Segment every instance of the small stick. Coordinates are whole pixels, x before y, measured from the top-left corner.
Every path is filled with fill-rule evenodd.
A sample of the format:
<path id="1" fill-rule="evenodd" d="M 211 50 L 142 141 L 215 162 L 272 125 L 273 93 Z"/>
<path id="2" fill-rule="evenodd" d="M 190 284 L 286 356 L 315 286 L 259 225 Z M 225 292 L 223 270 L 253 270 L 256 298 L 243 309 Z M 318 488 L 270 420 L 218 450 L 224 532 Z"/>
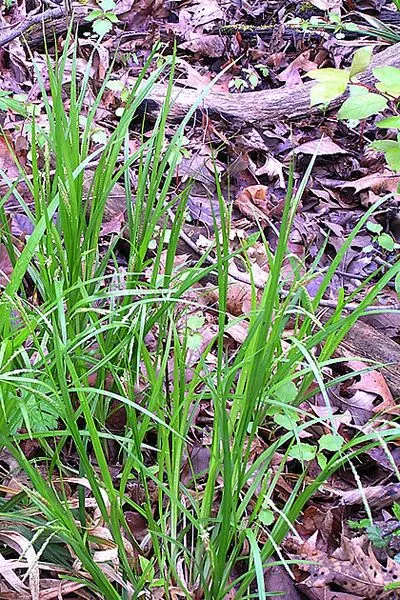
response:
<path id="1" fill-rule="evenodd" d="M 181 231 L 180 234 L 181 239 L 193 250 L 198 254 L 201 254 L 200 250 L 190 237 L 185 232 Z M 241 275 L 236 272 L 228 275 L 233 279 L 244 284 L 251 285 L 252 283 L 249 276 L 245 274 Z M 330 300 L 326 300 L 322 299 L 320 302 L 320 306 L 335 309 L 337 306 L 337 302 Z M 356 303 L 350 303 L 343 307 L 348 311 L 353 311 L 358 309 L 359 305 Z M 384 307 L 372 306 L 365 309 L 366 312 L 372 312 L 383 311 Z M 215 265 L 217 264 L 216 259 L 206 255 L 205 259 L 208 264 Z M 255 281 L 253 283 L 257 289 L 265 289 L 265 284 L 260 284 Z M 400 310 L 400 304 L 395 304 L 397 305 L 389 306 L 390 310 Z M 170 208 L 169 211 L 169 217 L 173 222 L 174 216 Z"/>

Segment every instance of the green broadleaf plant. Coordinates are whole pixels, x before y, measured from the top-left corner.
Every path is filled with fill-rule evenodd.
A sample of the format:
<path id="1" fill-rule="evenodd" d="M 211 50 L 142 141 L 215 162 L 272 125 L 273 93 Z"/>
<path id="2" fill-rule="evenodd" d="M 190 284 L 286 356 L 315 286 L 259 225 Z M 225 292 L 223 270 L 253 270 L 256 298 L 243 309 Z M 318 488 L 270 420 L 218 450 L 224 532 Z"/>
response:
<path id="1" fill-rule="evenodd" d="M 342 104 L 338 112 L 338 119 L 351 121 L 356 123 L 375 115 L 379 115 L 384 111 L 391 110 L 395 113 L 400 95 L 400 69 L 392 66 L 384 66 L 375 68 L 371 71 L 376 79 L 374 86 L 367 86 L 357 81 L 357 76 L 368 67 L 372 54 L 372 46 L 368 46 L 355 51 L 350 69 L 342 69 L 328 68 L 311 71 L 307 74 L 317 82 L 310 91 L 310 106 L 326 106 L 347 91 L 349 94 Z M 400 134 L 396 139 L 378 140 L 370 143 L 370 148 L 384 154 L 386 162 L 390 169 L 396 172 L 400 172 Z M 400 117 L 394 114 L 375 122 L 378 129 L 400 130 Z"/>
<path id="2" fill-rule="evenodd" d="M 92 22 L 92 28 L 94 33 L 98 35 L 100 39 L 110 31 L 113 25 L 120 21 L 114 11 L 116 7 L 115 0 L 102 0 L 98 3 L 100 8 L 96 10 L 93 10 L 87 15 L 86 20 Z"/>

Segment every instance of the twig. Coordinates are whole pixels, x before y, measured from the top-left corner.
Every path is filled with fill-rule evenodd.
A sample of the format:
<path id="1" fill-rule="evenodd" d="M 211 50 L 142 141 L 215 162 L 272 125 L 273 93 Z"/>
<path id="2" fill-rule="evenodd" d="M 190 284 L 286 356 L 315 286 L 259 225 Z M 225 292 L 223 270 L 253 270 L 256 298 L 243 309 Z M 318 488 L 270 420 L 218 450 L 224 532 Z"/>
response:
<path id="1" fill-rule="evenodd" d="M 47 10 L 42 13 L 36 14 L 32 16 L 28 16 L 25 20 L 13 26 L 12 30 L 7 33 L 2 35 L 0 33 L 0 48 L 17 38 L 34 25 L 40 24 L 40 23 L 60 18 L 65 16 L 65 10 L 63 5 L 59 7 Z"/>
<path id="2" fill-rule="evenodd" d="M 255 281 L 252 282 L 249 276 L 245 274 L 241 275 L 236 272 L 233 274 L 228 270 L 229 276 L 233 279 L 247 285 L 252 285 L 253 282 L 257 289 L 265 290 L 265 284 L 262 284 Z M 181 239 L 193 250 L 198 254 L 201 254 L 200 250 L 192 240 L 185 232 L 181 231 L 180 234 Z M 372 306 L 366 308 L 364 312 L 374 312 L 383 311 L 387 308 L 392 311 L 400 311 L 400 304 L 387 307 Z M 330 300 L 326 300 L 322 299 L 319 304 L 320 306 L 335 309 L 337 306 L 337 302 Z M 360 306 L 356 303 L 349 303 L 342 308 L 348 311 L 353 311 L 358 309 Z M 205 259 L 208 264 L 215 265 L 217 264 L 217 260 L 207 255 Z M 169 210 L 169 215 L 172 221 L 174 216 L 171 210 Z"/>

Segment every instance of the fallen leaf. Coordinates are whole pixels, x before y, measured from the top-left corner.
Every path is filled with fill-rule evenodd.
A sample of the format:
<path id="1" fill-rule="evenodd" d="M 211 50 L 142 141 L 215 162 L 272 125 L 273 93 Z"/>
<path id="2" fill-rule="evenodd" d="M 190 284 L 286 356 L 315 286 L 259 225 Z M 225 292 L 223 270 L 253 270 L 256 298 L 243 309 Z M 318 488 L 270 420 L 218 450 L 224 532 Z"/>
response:
<path id="1" fill-rule="evenodd" d="M 385 379 L 381 373 L 375 370 L 374 371 L 370 371 L 361 375 L 360 381 L 352 385 L 350 389 L 363 390 L 371 393 L 375 393 L 382 398 L 383 402 L 374 408 L 375 412 L 382 412 L 383 406 L 388 407 L 392 407 L 396 406 L 393 396 L 387 384 Z"/>
<path id="2" fill-rule="evenodd" d="M 1 555 L 0 568 L 1 574 L 16 591 L 23 594 L 27 588 L 29 588 L 32 600 L 39 600 L 40 590 L 39 558 L 31 541 L 17 531 L 4 530 L 0 532 L 0 541 L 13 550 L 22 558 L 26 561 L 27 572 L 26 577 L 19 579 L 12 569 L 8 571 L 2 571 L 1 564 L 7 563 Z M 22 582 L 27 579 L 28 586 L 27 586 Z"/>
<path id="3" fill-rule="evenodd" d="M 109 218 L 103 221 L 100 233 L 100 237 L 112 234 L 120 234 L 124 226 L 126 218 L 126 214 L 124 210 L 123 212 L 113 215 Z"/>
<path id="4" fill-rule="evenodd" d="M 301 596 L 297 590 L 295 583 L 282 565 L 274 565 L 274 566 L 266 568 L 264 576 L 266 592 L 272 593 L 280 598 L 287 600 L 301 600 Z"/>
<path id="5" fill-rule="evenodd" d="M 12 233 L 18 240 L 25 241 L 27 235 L 31 235 L 34 229 L 34 225 L 30 219 L 26 215 L 19 213 L 14 213 L 12 217 L 11 228 Z"/>
<path id="6" fill-rule="evenodd" d="M 217 0 L 195 0 L 187 9 L 191 16 L 190 20 L 193 29 L 200 28 L 203 30 L 210 30 L 214 25 L 215 21 L 218 21 L 224 18 L 224 14 Z"/>
<path id="7" fill-rule="evenodd" d="M 376 397 L 375 393 L 370 393 L 360 390 L 356 390 L 350 398 L 345 398 L 342 396 L 337 399 L 340 408 L 348 410 L 352 416 L 354 424 L 360 426 L 364 425 L 370 420 L 374 413 L 374 404 Z"/>
<path id="8" fill-rule="evenodd" d="M 358 405 L 360 408 L 364 399 L 365 407 L 367 411 L 371 410 L 374 413 L 392 413 L 399 410 L 399 408 L 395 401 L 386 381 L 383 375 L 378 370 L 372 370 L 360 375 L 360 380 L 352 384 L 347 390 L 349 392 L 356 391 L 351 401 L 352 406 Z M 360 361 L 349 361 L 348 366 L 355 371 L 366 369 L 366 364 Z M 357 394 L 358 390 L 363 394 L 374 394 L 381 397 L 382 401 L 378 403 L 374 400 L 371 405 L 368 401 L 366 396 Z"/>
<path id="9" fill-rule="evenodd" d="M 311 5 L 313 5 L 320 10 L 325 11 L 336 11 L 340 8 L 342 4 L 342 0 L 309 0 Z"/>
<path id="10" fill-rule="evenodd" d="M 225 54 L 225 44 L 221 36 L 217 35 L 207 35 L 191 33 L 189 36 L 189 40 L 179 45 L 179 47 L 184 50 L 188 50 L 199 55 L 208 57 L 219 58 Z"/>
<path id="11" fill-rule="evenodd" d="M 13 271 L 13 267 L 6 248 L 5 244 L 0 244 L 0 287 L 4 287 L 8 284 L 11 275 Z"/>
<path id="12" fill-rule="evenodd" d="M 252 221 L 254 221 L 264 228 L 268 225 L 269 220 L 265 218 L 269 216 L 269 206 L 267 200 L 268 187 L 261 185 L 253 185 L 255 186 L 250 186 L 239 192 L 235 200 L 235 204 L 242 214 Z"/>
<path id="13" fill-rule="evenodd" d="M 278 178 L 280 187 L 285 189 L 285 181 L 283 173 L 283 164 L 275 158 L 272 155 L 268 154 L 265 159 L 265 163 L 255 171 L 255 175 L 259 176 L 263 175 L 267 175 L 271 181 L 275 178 Z"/>
<path id="14" fill-rule="evenodd" d="M 281 72 L 277 77 L 278 80 L 285 82 L 289 87 L 302 84 L 302 80 L 299 71 L 301 70 L 305 72 L 319 68 L 315 62 L 309 60 L 310 55 L 310 51 L 308 50 L 302 53 L 291 62 L 288 67 Z"/>
<path id="15" fill-rule="evenodd" d="M 8 178 L 12 181 L 19 177 L 19 171 L 17 167 L 16 163 L 10 152 L 6 139 L 2 136 L 0 136 L 0 166 L 2 170 L 6 173 Z M 1 185 L 3 186 L 4 181 L 1 181 Z"/>
<path id="16" fill-rule="evenodd" d="M 247 338 L 249 326 L 248 322 L 244 321 L 238 322 L 228 318 L 228 323 L 226 327 L 226 334 L 228 335 L 239 344 L 242 344 L 245 340 Z"/>
<path id="17" fill-rule="evenodd" d="M 376 486 L 367 486 L 362 488 L 362 494 L 358 488 L 350 491 L 346 491 L 336 490 L 336 492 L 341 498 L 340 503 L 346 505 L 362 505 L 366 499 L 371 508 L 377 509 L 381 509 L 387 506 L 391 506 L 394 502 L 398 502 L 400 499 L 400 484 L 388 484 Z"/>
<path id="18" fill-rule="evenodd" d="M 242 314 L 246 314 L 250 312 L 251 308 L 252 297 L 250 285 L 243 283 L 231 283 L 228 287 L 227 293 L 226 306 L 227 310 L 231 315 L 238 316 Z"/>
<path id="19" fill-rule="evenodd" d="M 139 513 L 135 511 L 126 511 L 124 514 L 129 529 L 136 541 L 140 544 L 143 540 L 148 534 L 148 528 L 146 519 Z"/>
<path id="20" fill-rule="evenodd" d="M 294 559 L 300 559 L 311 562 L 307 564 L 303 563 L 300 567 L 301 571 L 306 571 L 309 575 L 307 579 L 300 581 L 302 585 L 314 590 L 328 591 L 331 584 L 345 592 L 367 599 L 377 598 L 383 591 L 385 586 L 398 576 L 395 568 L 389 575 L 386 568 L 376 558 L 373 552 L 372 547 L 367 537 L 363 536 L 350 539 L 342 535 L 341 546 L 329 556 L 317 548 L 318 531 L 305 542 L 301 542 L 292 538 L 290 542 L 290 556 Z M 335 596 L 321 596 L 317 594 L 315 598 L 322 598 L 329 597 L 333 599 Z M 400 574 L 400 564 L 398 570 Z"/>
<path id="21" fill-rule="evenodd" d="M 317 139 L 306 142 L 296 147 L 293 151 L 294 154 L 298 154 L 300 153 L 310 155 L 315 155 L 319 156 L 337 154 L 347 154 L 348 152 L 330 139 L 329 137 L 325 136 L 321 139 Z"/>
<path id="22" fill-rule="evenodd" d="M 381 173 L 374 173 L 353 181 L 346 182 L 340 185 L 341 189 L 352 188 L 354 189 L 355 193 L 369 189 L 378 194 L 382 192 L 389 192 L 396 193 L 400 182 L 400 176 L 393 175 L 392 171 L 385 170 Z"/>
<path id="23" fill-rule="evenodd" d="M 181 475 L 183 485 L 187 486 L 189 482 L 192 482 L 194 478 L 205 475 L 209 469 L 210 459 L 210 451 L 209 447 L 199 443 L 196 443 L 191 446 L 189 456 L 184 463 Z"/>
<path id="24" fill-rule="evenodd" d="M 188 211 L 193 219 L 211 227 L 214 226 L 216 220 L 218 224 L 220 218 L 218 205 L 207 195 L 198 195 L 191 193 L 189 193 L 187 204 Z"/>
<path id="25" fill-rule="evenodd" d="M 297 588 L 301 591 L 303 595 L 311 600 L 360 600 L 360 596 L 352 594 L 332 591 L 327 588 L 311 588 L 307 585 L 303 583 L 298 583 Z"/>

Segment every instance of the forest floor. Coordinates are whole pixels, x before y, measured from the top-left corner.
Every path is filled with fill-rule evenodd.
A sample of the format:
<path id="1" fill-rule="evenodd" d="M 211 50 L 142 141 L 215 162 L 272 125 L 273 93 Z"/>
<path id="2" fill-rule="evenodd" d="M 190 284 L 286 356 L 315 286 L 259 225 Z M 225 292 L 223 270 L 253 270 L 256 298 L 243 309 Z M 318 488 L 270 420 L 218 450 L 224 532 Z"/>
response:
<path id="1" fill-rule="evenodd" d="M 367 47 L 390 58 L 379 66 L 400 67 L 400 9 L 385 0 L 311 0 L 297 3 L 286 0 L 105 0 L 69 6 L 35 0 L 2 0 L 0 36 L 0 142 L 1 206 L 0 285 L 4 310 L 14 311 L 1 337 L 0 418 L 0 598 L 172 598 L 219 599 L 279 596 L 286 599 L 355 600 L 362 598 L 396 598 L 400 573 L 400 433 L 396 436 L 400 390 L 400 280 L 397 274 L 400 232 L 399 162 L 369 144 L 397 138 L 376 125 L 377 117 L 341 120 L 337 101 L 323 109 L 310 103 L 313 71 L 326 68 L 349 69 L 356 50 Z M 142 84 L 161 69 L 124 133 L 108 179 L 119 173 L 110 187 L 96 235 L 98 261 L 86 281 L 102 272 L 100 286 L 77 298 L 69 295 L 83 283 L 90 248 L 73 256 L 67 237 L 84 247 L 90 235 L 77 210 L 78 236 L 54 225 L 52 247 L 40 224 L 46 193 L 65 204 L 56 214 L 68 224 L 68 199 L 73 203 L 68 168 L 58 164 L 59 140 L 48 143 L 50 111 L 60 123 L 79 105 L 78 127 L 83 133 L 102 82 L 107 81 L 90 126 L 90 151 L 100 157 L 129 104 L 128 95 L 144 72 Z M 167 275 L 183 290 L 161 316 L 159 298 L 146 308 L 144 296 L 167 286 Z M 50 70 L 57 53 L 63 59 L 58 109 Z M 127 181 L 143 201 L 141 217 L 130 215 Z M 61 271 L 70 286 L 58 305 L 51 287 Z M 87 73 L 86 95 L 80 106 L 70 94 Z M 108 169 L 96 156 L 86 170 L 103 186 L 98 166 Z M 66 262 L 52 272 L 51 254 L 65 248 Z M 84 266 L 75 280 L 68 280 L 75 259 Z M 152 149 L 152 166 L 140 150 L 147 142 Z M 140 159 L 123 171 L 129 154 L 137 152 Z M 78 181 L 76 166 L 86 158 L 83 153 L 70 168 Z M 284 237 L 284 255 L 279 263 L 279 236 Z M 131 250 L 139 237 L 145 254 Z M 251 400 L 253 415 L 237 402 Z M 130 318 L 136 323 L 133 331 L 122 332 Z M 192 103 L 198 103 L 190 119 L 183 120 Z M 129 272 L 134 267 L 141 272 L 133 284 Z M 143 208 L 154 191 L 154 208 Z M 69 397 L 71 413 L 59 407 Z M 337 329 L 339 320 L 350 324 L 346 331 Z M 387 115 L 397 117 L 397 100 Z M 280 283 L 270 283 L 278 267 Z M 177 199 L 184 198 L 184 210 L 177 209 Z M 262 309 L 268 322 L 256 321 Z M 45 225 L 51 231 L 54 210 Z M 148 224 L 148 240 L 139 222 Z M 269 355 L 268 339 L 276 341 Z M 24 264 L 25 249 L 33 250 Z"/>

